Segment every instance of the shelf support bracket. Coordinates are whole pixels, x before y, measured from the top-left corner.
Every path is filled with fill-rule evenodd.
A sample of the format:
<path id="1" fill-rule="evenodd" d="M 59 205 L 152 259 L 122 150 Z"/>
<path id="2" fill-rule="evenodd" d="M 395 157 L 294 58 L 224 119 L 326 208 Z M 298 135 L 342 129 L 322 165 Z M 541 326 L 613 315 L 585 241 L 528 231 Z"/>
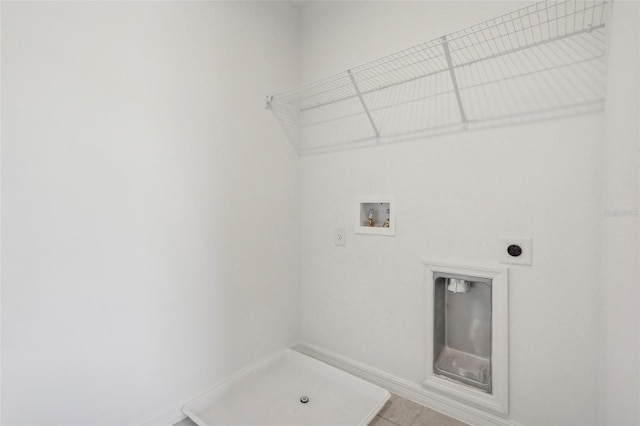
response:
<path id="1" fill-rule="evenodd" d="M 452 61 L 447 39 L 445 35 L 442 38 L 442 44 L 446 60 L 452 83 L 456 97 L 458 107 L 461 118 L 462 123 L 465 129 L 467 128 L 468 119 L 467 118 L 464 110 L 458 85 Z"/>
<path id="2" fill-rule="evenodd" d="M 347 72 L 356 92 L 357 95 L 367 116 L 374 131 L 376 137 L 377 143 L 380 143 L 380 135 L 379 131 L 376 126 L 363 98 L 359 88 L 352 74 L 351 70 L 347 70 Z"/>

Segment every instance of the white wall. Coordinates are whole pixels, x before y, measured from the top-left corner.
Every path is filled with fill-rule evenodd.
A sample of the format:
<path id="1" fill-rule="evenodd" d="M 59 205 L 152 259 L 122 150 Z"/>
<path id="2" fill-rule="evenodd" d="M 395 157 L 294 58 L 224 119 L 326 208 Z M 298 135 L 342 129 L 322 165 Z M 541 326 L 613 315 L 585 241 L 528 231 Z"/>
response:
<path id="1" fill-rule="evenodd" d="M 523 424 L 599 424 L 600 314 L 599 247 L 602 218 L 600 177 L 605 114 L 600 114 L 555 121 L 451 135 L 379 148 L 307 157 L 301 160 L 301 339 L 418 384 L 424 379 L 427 344 L 425 340 L 425 277 L 420 255 L 459 262 L 490 263 L 497 262 L 496 243 L 499 235 L 533 237 L 533 266 L 511 266 L 509 270 L 510 314 L 510 419 Z M 354 2 L 336 4 L 306 3 L 302 10 L 302 80 L 313 80 L 512 10 L 523 4 L 466 2 L 388 3 Z M 394 238 L 354 234 L 352 226 L 355 196 L 385 193 L 396 197 L 396 234 Z M 335 247 L 332 235 L 334 227 L 347 227 L 346 247 Z"/>
<path id="2" fill-rule="evenodd" d="M 628 179 L 629 138 L 638 133 L 627 118 L 612 114 L 465 133 L 373 149 L 306 157 L 298 161 L 270 113 L 264 109 L 263 96 L 297 84 L 298 67 L 304 82 L 320 78 L 522 6 L 514 2 L 379 2 L 303 3 L 300 17 L 295 6 L 279 3 L 122 2 L 114 3 L 2 3 L 2 424 L 122 424 L 144 420 L 153 410 L 185 401 L 233 371 L 299 338 L 419 384 L 425 376 L 424 271 L 419 255 L 464 262 L 494 262 L 497 235 L 532 235 L 534 247 L 533 267 L 510 267 L 510 418 L 525 424 L 623 423 L 634 418 L 632 403 L 637 400 L 637 348 L 626 340 L 637 321 L 637 288 L 628 285 L 629 297 L 615 297 L 616 282 L 634 283 L 631 268 L 638 247 L 621 235 L 637 235 L 637 222 L 603 219 L 603 209 L 637 208 L 637 200 L 618 187 Z M 353 234 L 354 197 L 374 193 L 396 195 L 398 231 L 394 238 Z M 625 84 L 637 73 L 637 59 L 619 59 L 607 106 L 629 115 L 638 104 Z M 347 247 L 333 246 L 333 228 L 347 227 Z M 617 267 L 619 241 L 624 243 L 626 270 Z M 619 36 L 615 49 L 621 53 L 629 40 Z M 637 38 L 637 23 L 624 30 Z"/>
<path id="3" fill-rule="evenodd" d="M 613 9 L 608 58 L 607 112 L 604 143 L 602 149 L 602 202 L 600 275 L 602 308 L 600 322 L 602 339 L 601 378 L 601 423 L 625 425 L 640 423 L 640 374 L 638 361 L 640 338 L 639 317 L 638 232 L 638 143 L 640 135 L 639 81 L 640 77 L 639 50 L 640 8 L 638 2 L 618 1 L 613 4 Z"/>
<path id="4" fill-rule="evenodd" d="M 119 424 L 142 421 L 153 412 L 196 395 L 237 369 L 293 341 L 298 335 L 297 174 L 298 160 L 264 103 L 265 94 L 297 84 L 297 11 L 293 5 L 281 3 L 158 2 L 2 2 L 2 424 Z"/>

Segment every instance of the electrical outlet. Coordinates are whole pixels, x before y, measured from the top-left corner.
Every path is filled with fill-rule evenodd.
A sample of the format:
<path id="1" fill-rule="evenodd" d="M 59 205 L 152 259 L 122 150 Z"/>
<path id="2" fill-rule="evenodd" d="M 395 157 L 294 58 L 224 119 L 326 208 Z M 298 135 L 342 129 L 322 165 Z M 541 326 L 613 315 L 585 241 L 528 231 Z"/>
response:
<path id="1" fill-rule="evenodd" d="M 532 239 L 529 237 L 499 237 L 499 262 L 502 263 L 509 264 L 532 265 Z"/>
<path id="2" fill-rule="evenodd" d="M 336 246 L 345 246 L 345 228 L 336 228 L 334 232 L 334 242 Z"/>

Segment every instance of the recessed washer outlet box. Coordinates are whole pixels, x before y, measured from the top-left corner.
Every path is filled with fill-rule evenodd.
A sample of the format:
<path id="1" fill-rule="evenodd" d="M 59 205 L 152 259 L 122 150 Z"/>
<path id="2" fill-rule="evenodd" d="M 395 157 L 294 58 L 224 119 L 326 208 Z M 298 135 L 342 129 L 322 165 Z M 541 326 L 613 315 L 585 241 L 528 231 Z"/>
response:
<path id="1" fill-rule="evenodd" d="M 532 265 L 532 237 L 499 237 L 498 252 L 498 259 L 500 263 L 509 264 L 528 265 Z"/>
<path id="2" fill-rule="evenodd" d="M 504 414 L 508 414 L 508 374 L 509 359 L 508 350 L 508 270 L 506 266 L 485 265 L 465 265 L 447 262 L 434 261 L 422 256 L 426 269 L 426 376 L 422 386 L 435 392 L 489 411 Z"/>
<path id="3" fill-rule="evenodd" d="M 360 196 L 356 198 L 355 223 L 355 234 L 365 234 L 394 236 L 396 219 L 394 198 L 391 196 L 377 195 L 371 196 Z"/>

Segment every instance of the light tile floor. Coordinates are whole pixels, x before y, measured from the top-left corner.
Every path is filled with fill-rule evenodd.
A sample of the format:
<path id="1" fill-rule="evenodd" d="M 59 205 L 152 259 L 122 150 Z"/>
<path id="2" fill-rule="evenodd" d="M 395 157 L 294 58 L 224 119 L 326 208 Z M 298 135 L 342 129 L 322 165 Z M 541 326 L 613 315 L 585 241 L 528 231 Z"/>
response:
<path id="1" fill-rule="evenodd" d="M 369 426 L 466 426 L 466 424 L 426 407 L 391 393 L 391 397 L 389 400 L 370 424 Z"/>
<path id="2" fill-rule="evenodd" d="M 370 424 L 368 426 L 466 426 L 466 424 L 399 396 L 392 394 L 389 400 Z M 173 425 L 174 426 L 196 426 L 194 422 L 187 418 Z"/>

